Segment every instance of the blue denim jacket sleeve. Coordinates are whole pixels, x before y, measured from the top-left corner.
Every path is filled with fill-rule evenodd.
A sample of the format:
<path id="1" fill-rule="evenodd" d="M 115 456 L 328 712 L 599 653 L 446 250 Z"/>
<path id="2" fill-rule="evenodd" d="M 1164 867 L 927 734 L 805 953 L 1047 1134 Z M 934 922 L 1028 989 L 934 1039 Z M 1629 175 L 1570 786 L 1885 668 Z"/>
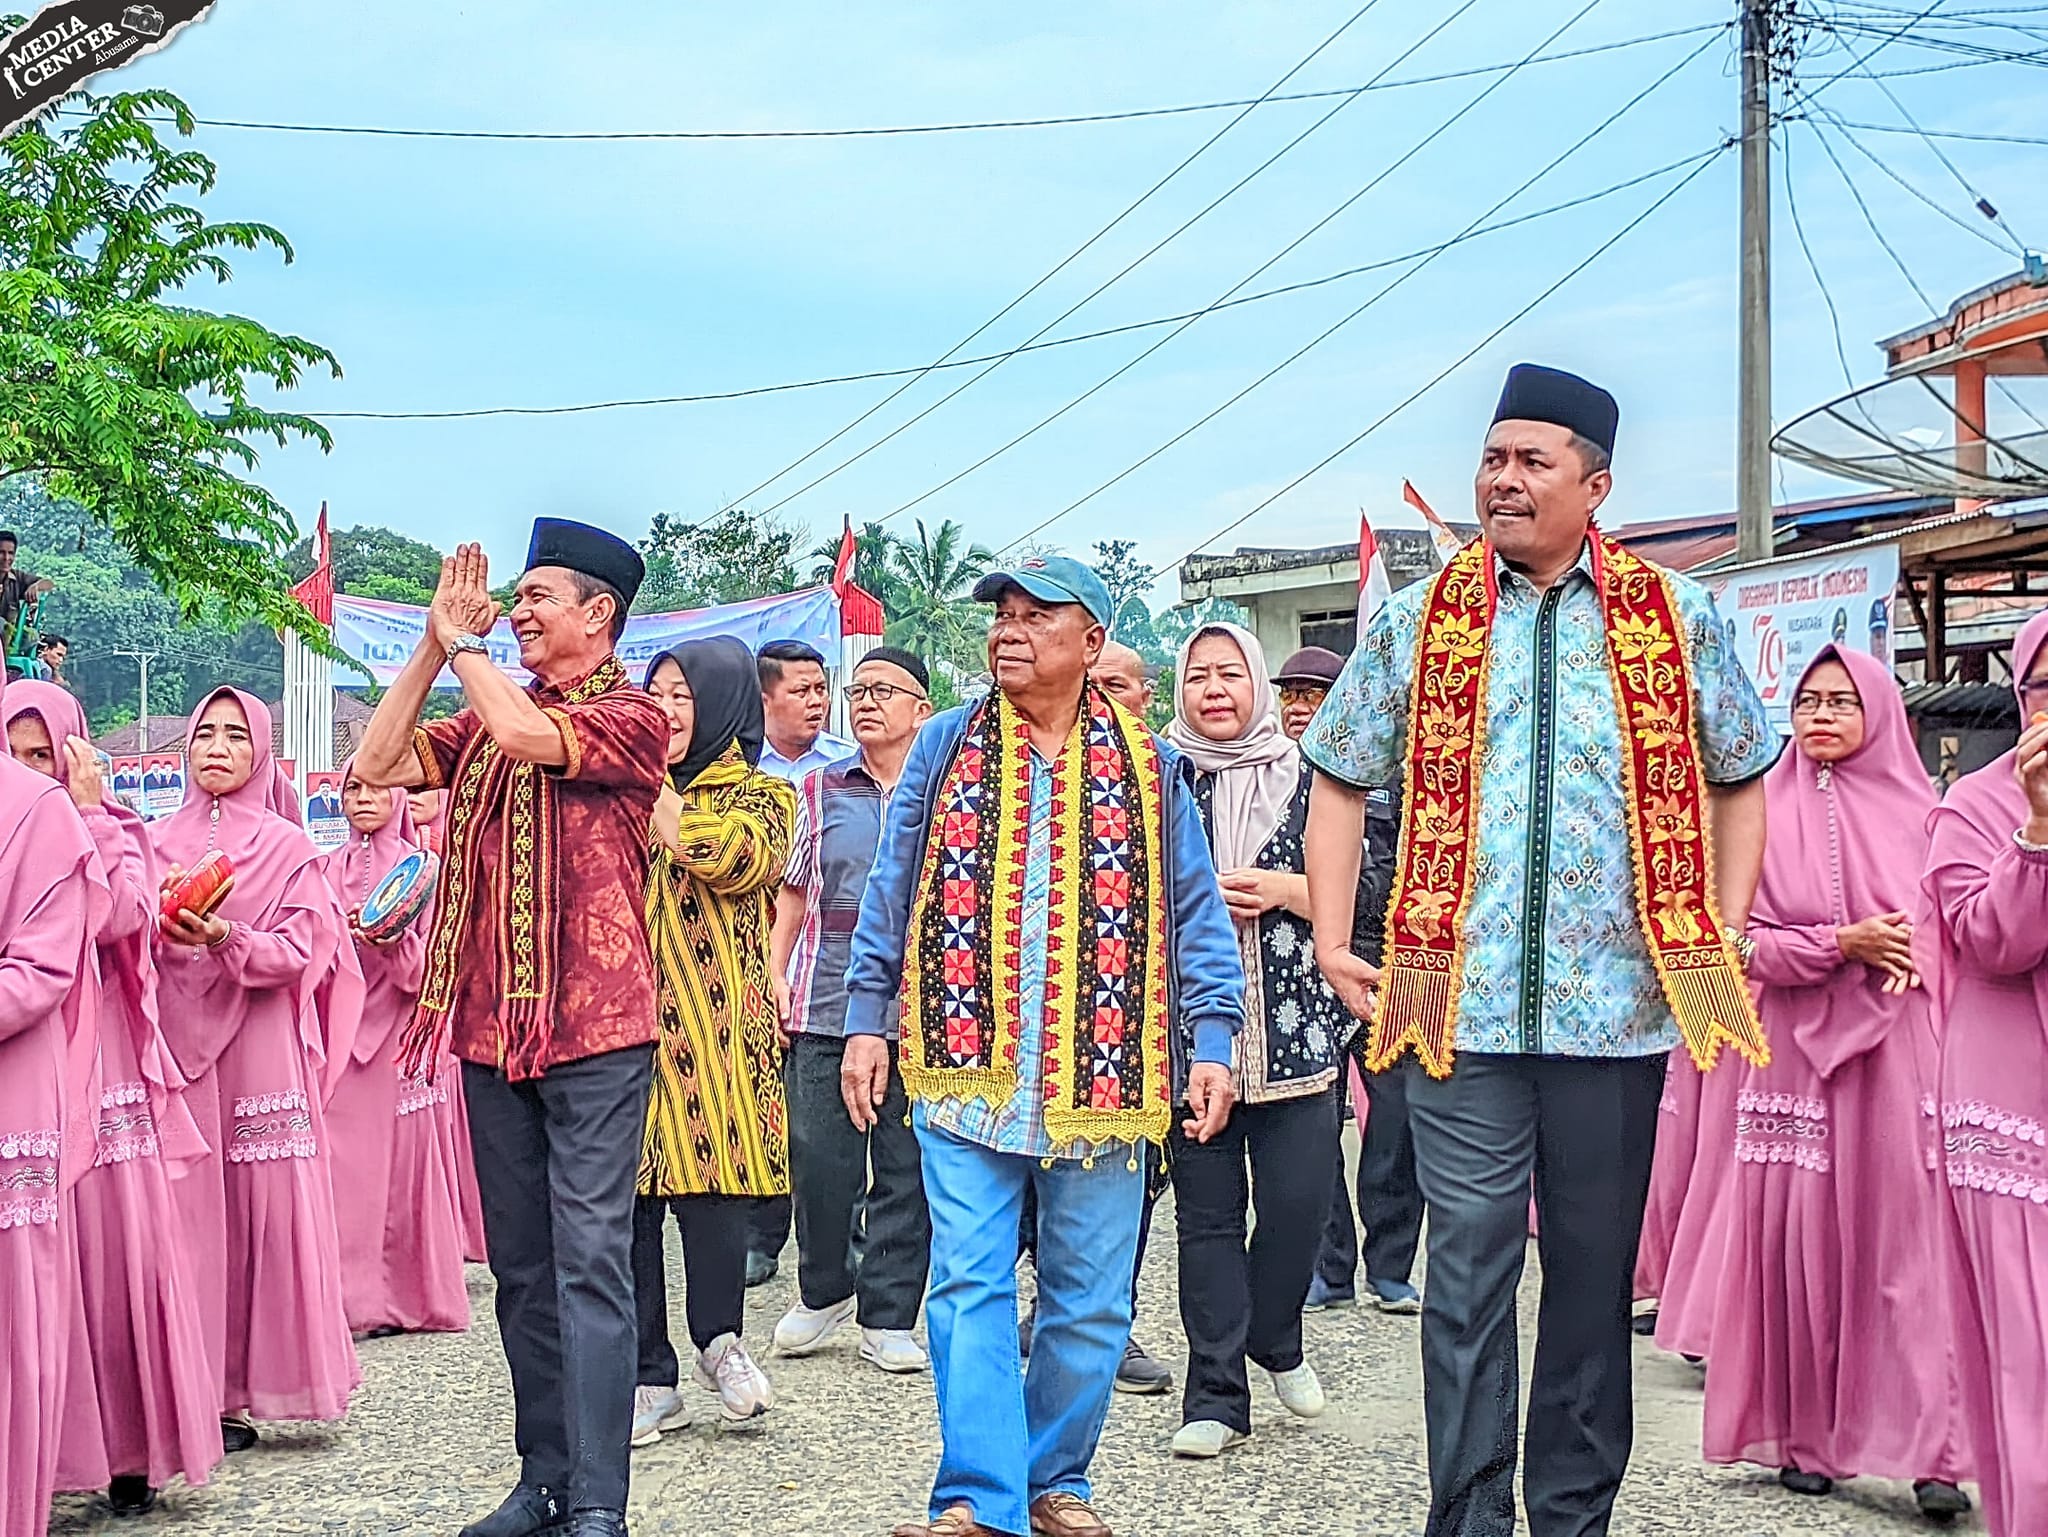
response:
<path id="1" fill-rule="evenodd" d="M 890 1036 L 894 1003 L 900 992 L 910 907 L 936 798 L 964 729 L 965 708 L 938 715 L 917 733 L 891 800 L 864 892 L 849 952 L 846 1034 Z"/>
<path id="2" fill-rule="evenodd" d="M 1231 1065 L 1232 1041 L 1243 1025 L 1246 984 L 1236 935 L 1220 887 L 1185 759 L 1163 746 L 1171 789 L 1167 810 L 1170 884 L 1169 901 L 1174 1003 L 1179 1030 L 1193 1038 L 1192 1062 Z"/>

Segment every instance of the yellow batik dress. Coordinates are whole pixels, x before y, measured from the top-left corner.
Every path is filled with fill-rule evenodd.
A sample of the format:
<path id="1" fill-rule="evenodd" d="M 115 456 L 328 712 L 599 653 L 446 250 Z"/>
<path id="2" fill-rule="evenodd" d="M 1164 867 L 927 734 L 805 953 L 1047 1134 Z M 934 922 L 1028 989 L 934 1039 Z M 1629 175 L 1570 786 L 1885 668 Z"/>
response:
<path id="1" fill-rule="evenodd" d="M 787 1112 L 781 1072 L 782 1055 L 769 972 L 774 899 L 790 851 L 795 807 L 793 787 L 748 765 L 736 746 L 683 789 L 675 849 L 656 835 L 645 912 L 655 965 L 660 1026 L 638 1188 L 641 1195 L 777 1195 L 789 1192 Z"/>

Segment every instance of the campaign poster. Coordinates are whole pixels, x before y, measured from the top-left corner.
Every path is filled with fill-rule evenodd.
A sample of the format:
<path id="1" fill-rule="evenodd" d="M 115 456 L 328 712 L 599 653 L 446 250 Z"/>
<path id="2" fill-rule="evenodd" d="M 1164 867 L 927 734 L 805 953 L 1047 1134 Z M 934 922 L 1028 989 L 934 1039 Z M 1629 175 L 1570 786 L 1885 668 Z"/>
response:
<path id="1" fill-rule="evenodd" d="M 1791 699 L 1799 680 L 1820 650 L 1829 644 L 1865 652 L 1892 666 L 1892 603 L 1900 572 L 1897 546 L 1883 545 L 1847 552 L 1773 561 L 1722 574 L 1704 574 L 1734 647 L 1780 731 L 1789 735 Z"/>
<path id="2" fill-rule="evenodd" d="M 148 819 L 155 820 L 174 814 L 184 802 L 186 787 L 186 768 L 183 754 L 150 754 L 144 760 L 142 781 L 143 815 Z"/>
<path id="3" fill-rule="evenodd" d="M 112 768 L 108 778 L 108 791 L 118 803 L 139 816 L 144 812 L 143 791 L 143 773 L 145 760 L 139 756 L 120 756 L 112 759 Z"/>
<path id="4" fill-rule="evenodd" d="M 343 774 L 337 771 L 309 771 L 305 777 L 305 816 L 307 833 L 315 844 L 324 852 L 339 848 L 348 841 L 349 827 L 342 806 Z"/>

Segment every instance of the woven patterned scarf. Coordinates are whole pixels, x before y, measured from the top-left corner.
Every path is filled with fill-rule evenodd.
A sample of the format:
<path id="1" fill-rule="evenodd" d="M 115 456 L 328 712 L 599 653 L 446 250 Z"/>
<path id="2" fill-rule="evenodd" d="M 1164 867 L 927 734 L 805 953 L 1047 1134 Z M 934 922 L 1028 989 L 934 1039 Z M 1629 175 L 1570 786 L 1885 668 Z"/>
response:
<path id="1" fill-rule="evenodd" d="M 539 1077 L 553 1032 L 560 908 L 556 779 L 540 765 L 508 759 L 481 728 L 470 737 L 450 776 L 443 871 L 418 1008 L 401 1046 L 399 1066 L 407 1076 L 430 1078 L 440 1056 L 472 910 L 479 901 L 487 902 L 491 914 L 500 1004 L 502 1070 L 511 1082 Z M 614 656 L 562 696 L 566 703 L 582 703 L 629 684 L 623 667 Z M 485 891 L 480 858 L 484 829 L 492 806 L 503 805 L 496 882 Z"/>
<path id="2" fill-rule="evenodd" d="M 1692 1058 L 1704 1070 L 1712 1066 L 1724 1041 L 1759 1067 L 1770 1059 L 1755 1007 L 1720 922 L 1706 825 L 1707 793 L 1695 743 L 1691 666 L 1674 599 L 1663 573 L 1597 532 L 1593 537 L 1594 578 L 1603 610 L 1607 660 L 1619 714 L 1624 788 L 1639 918 L 1659 981 Z M 1368 1046 L 1368 1066 L 1377 1072 L 1411 1046 L 1433 1078 L 1451 1074 L 1465 951 L 1463 935 L 1481 818 L 1477 782 L 1485 747 L 1487 645 L 1498 596 L 1494 555 L 1484 540 L 1471 543 L 1435 579 L 1423 616 L 1410 703 L 1406 757 L 1408 790 L 1394 890 L 1388 907 L 1387 968 Z"/>
<path id="3" fill-rule="evenodd" d="M 1054 1145 L 1166 1139 L 1170 1118 L 1163 770 L 1156 746 L 1143 726 L 1090 685 L 1081 717 L 1052 771 L 1052 862 L 1043 1017 L 1029 1026 L 1043 1031 L 1043 1122 Z M 910 915 L 901 1070 L 909 1093 L 920 1099 L 975 1098 L 1005 1105 L 1018 1088 L 1021 922 L 1031 810 L 1030 735 L 1013 706 L 998 692 L 969 720 L 962 748 L 943 786 Z"/>

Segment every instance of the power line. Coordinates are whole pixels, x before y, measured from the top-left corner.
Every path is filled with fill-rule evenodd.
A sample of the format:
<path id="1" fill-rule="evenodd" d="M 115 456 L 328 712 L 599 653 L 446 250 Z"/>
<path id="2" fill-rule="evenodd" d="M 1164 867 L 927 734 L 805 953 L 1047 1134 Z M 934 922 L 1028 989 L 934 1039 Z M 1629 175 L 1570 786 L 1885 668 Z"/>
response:
<path id="1" fill-rule="evenodd" d="M 1207 113 L 1263 104 L 1328 99 L 1349 94 L 1354 90 L 1394 90 L 1451 82 L 1504 71 L 1517 66 L 1506 62 L 1433 74 L 1385 80 L 1361 88 L 1343 87 L 1157 107 L 1074 114 L 907 125 L 809 129 L 552 131 L 449 129 L 368 125 L 315 124 L 202 117 L 192 120 L 206 127 L 319 135 L 514 142 L 610 142 L 727 141 L 914 136 L 1112 123 Z M 1680 28 L 1544 55 L 1532 63 L 1558 62 L 1604 54 L 1665 40 L 1727 30 L 1731 23 L 1721 22 Z M 83 112 L 66 109 L 63 116 L 86 116 Z"/>
<path id="2" fill-rule="evenodd" d="M 2023 257 L 2027 249 L 1994 205 L 1973 186 L 1949 156 L 1921 126 L 1890 85 L 1876 76 L 1861 59 L 1856 67 L 1877 86 L 1905 122 L 1919 137 L 1971 199 L 1980 213 L 2004 231 Z M 1890 175 L 1890 168 L 1877 163 Z"/>
<path id="3" fill-rule="evenodd" d="M 1836 127 L 1846 141 L 1880 171 L 1904 190 L 1944 219 L 2005 255 L 2006 247 L 1983 231 L 1980 227 L 1956 214 L 1916 187 L 1861 143 L 1834 112 L 1823 110 L 1821 116 Z M 2025 248 L 2015 237 L 2014 242 L 2021 256 L 2025 256 Z"/>
<path id="4" fill-rule="evenodd" d="M 1691 165 L 1702 156 L 1688 156 L 1595 191 L 1394 256 L 1228 299 L 1212 306 L 1026 344 L 1001 352 L 953 360 L 938 367 L 949 370 L 983 364 L 992 360 L 1144 331 L 1213 313 L 1320 288 L 1429 257 L 1466 243 L 1597 202 Z M 538 416 L 588 413 L 613 409 L 721 402 L 761 395 L 893 378 L 927 372 L 929 364 L 714 392 L 611 400 L 554 406 L 502 406 L 439 411 L 315 411 L 320 419 L 407 420 L 442 420 L 505 416 Z"/>
<path id="5" fill-rule="evenodd" d="M 1792 135 L 1787 133 L 1781 142 L 1786 165 L 1783 181 L 1788 210 L 1796 239 L 1830 318 L 1834 345 L 1847 391 L 1854 392 L 1857 387 L 1848 361 L 1838 309 L 1821 271 L 1804 229 L 1796 198 L 1796 179 L 1792 162 Z"/>
<path id="6" fill-rule="evenodd" d="M 1718 155 L 1708 158 L 1534 298 L 1433 377 L 1331 453 L 1169 563 L 1174 568 L 1212 542 L 1227 535 L 1366 440 L 1411 405 L 1423 397 L 1513 327 L 1659 211 L 1719 159 Z"/>
<path id="7" fill-rule="evenodd" d="M 1010 301 L 940 355 L 931 366 L 944 364 L 1010 313 L 1122 223 L 1210 149 L 1376 6 L 1380 0 L 1369 0 L 1255 99 L 1130 204 Z M 787 475 L 889 405 L 919 381 L 923 373 L 912 376 L 813 447 L 719 509 L 713 517 L 724 515 Z"/>
<path id="8" fill-rule="evenodd" d="M 2038 146 L 2048 146 L 2048 136 L 2035 136 L 1918 128 L 1892 124 L 1879 124 L 1850 121 L 1831 111 L 1828 116 L 1838 129 L 1891 134 L 1904 134 L 1963 142 L 1992 143 Z"/>
<path id="9" fill-rule="evenodd" d="M 1097 497 L 1189 437 L 1352 323 L 1432 263 L 1440 251 L 1423 258 L 1301 347 L 1174 436 L 1040 522 L 1003 548 L 1000 554 L 1032 538 Z M 1704 46 L 1686 56 L 1570 146 L 1471 221 L 1453 240 L 1464 238 L 1579 153 L 1699 56 Z M 1703 155 L 1679 165 L 1715 158 L 1730 146 L 1725 142 Z"/>
<path id="10" fill-rule="evenodd" d="M 1218 303 L 1232 296 L 1335 220 L 1513 78 L 1512 71 L 1488 84 L 1482 91 L 1284 247 L 1218 297 Z M 1086 390 L 962 470 L 886 513 L 879 521 L 885 523 L 961 481 L 1071 411 L 1181 335 L 1202 316 L 1198 312 Z M 1601 0 L 1588 0 L 1585 5 L 1538 45 L 1538 52 L 1589 13 Z M 1684 63 L 1715 41 L 1710 37 Z"/>
<path id="11" fill-rule="evenodd" d="M 1026 339 L 1035 340 L 1076 313 L 1201 220 L 1313 135 L 1359 98 L 1356 92 L 1334 105 L 1309 126 L 1145 252 Z M 1002 366 L 1001 359 L 966 380 L 864 448 L 760 511 L 765 516 L 829 480 L 933 414 Z M 1463 0 L 1451 13 L 1388 64 L 1383 74 L 1415 54 L 1476 5 L 1479 0 Z M 1588 0 L 1588 10 L 1601 0 Z"/>

